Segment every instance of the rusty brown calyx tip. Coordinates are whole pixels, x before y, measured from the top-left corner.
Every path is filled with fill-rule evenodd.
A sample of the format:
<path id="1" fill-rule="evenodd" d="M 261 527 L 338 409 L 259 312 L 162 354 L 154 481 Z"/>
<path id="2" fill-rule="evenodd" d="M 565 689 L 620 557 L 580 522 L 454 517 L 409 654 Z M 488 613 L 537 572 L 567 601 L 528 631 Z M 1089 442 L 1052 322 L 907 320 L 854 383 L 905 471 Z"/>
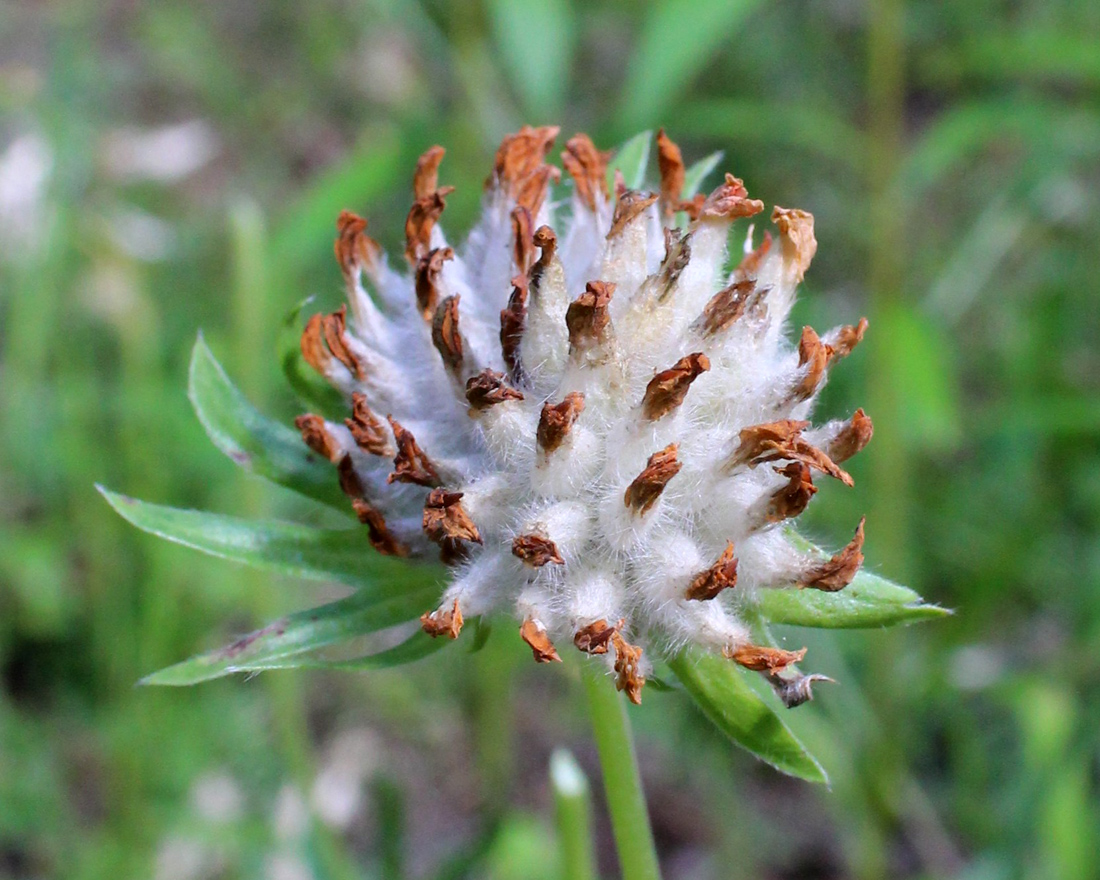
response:
<path id="1" fill-rule="evenodd" d="M 542 409 L 536 435 L 538 445 L 544 452 L 549 453 L 557 449 L 565 440 L 585 406 L 583 392 L 569 392 L 559 404 L 545 403 Z"/>
<path id="2" fill-rule="evenodd" d="M 640 515 L 646 514 L 654 505 L 670 480 L 680 471 L 682 464 L 677 460 L 678 444 L 674 443 L 650 456 L 646 467 L 634 480 L 627 489 L 624 495 L 624 504 Z"/>
<path id="3" fill-rule="evenodd" d="M 304 359 L 321 375 L 328 375 L 333 357 L 345 366 L 358 380 L 366 379 L 366 367 L 350 349 L 346 333 L 346 305 L 342 305 L 338 310 L 328 315 L 316 314 L 311 317 L 303 331 L 300 344 Z"/>
<path id="4" fill-rule="evenodd" d="M 660 128 L 657 135 L 658 163 L 661 185 L 661 206 L 663 214 L 667 217 L 673 217 L 680 204 L 685 178 L 685 168 L 681 151 L 677 144 L 667 137 L 664 129 Z"/>
<path id="5" fill-rule="evenodd" d="M 816 252 L 817 244 L 814 232 L 814 217 L 809 212 L 799 209 L 786 209 L 776 205 L 771 218 L 779 229 L 783 259 L 793 270 L 796 281 L 801 281 Z"/>
<path id="6" fill-rule="evenodd" d="M 526 618 L 520 628 L 520 636 L 532 650 L 535 661 L 539 663 L 556 662 L 562 662 L 544 627 L 538 622 L 531 618 Z"/>
<path id="7" fill-rule="evenodd" d="M 722 590 L 735 587 L 737 579 L 737 569 L 738 561 L 734 554 L 734 545 L 729 541 L 725 549 L 717 561 L 711 567 L 697 575 L 690 584 L 685 594 L 686 599 L 703 601 L 715 598 Z"/>
<path id="8" fill-rule="evenodd" d="M 434 638 L 444 636 L 452 640 L 457 638 L 463 626 L 463 618 L 456 598 L 451 609 L 439 609 L 433 612 L 423 614 L 420 619 L 421 626 L 426 633 Z"/>
<path id="9" fill-rule="evenodd" d="M 416 199 L 406 219 L 405 230 L 406 245 L 405 256 L 409 263 L 415 266 L 421 257 L 428 253 L 431 240 L 431 232 L 446 206 L 444 198 L 454 191 L 454 186 L 447 186 L 436 190 L 425 196 Z"/>
<path id="10" fill-rule="evenodd" d="M 368 526 L 368 537 L 372 547 L 380 553 L 387 556 L 405 557 L 409 556 L 409 549 L 406 545 L 399 541 L 388 527 L 382 513 L 375 508 L 363 498 L 352 498 L 353 509 L 360 522 Z"/>
<path id="11" fill-rule="evenodd" d="M 705 336 L 713 336 L 727 329 L 742 317 L 749 306 L 759 298 L 755 296 L 756 292 L 756 282 L 752 279 L 745 279 L 731 284 L 714 295 L 704 308 L 699 324 Z"/>
<path id="12" fill-rule="evenodd" d="M 438 188 L 438 170 L 446 151 L 442 146 L 436 145 L 422 153 L 417 162 L 413 180 L 414 198 L 418 200 L 430 197 Z"/>
<path id="13" fill-rule="evenodd" d="M 566 316 L 566 321 L 572 350 L 578 350 L 600 344 L 606 340 L 610 327 L 609 303 L 616 287 L 614 282 L 591 281 L 587 283 L 585 292 L 568 305 Z"/>
<path id="14" fill-rule="evenodd" d="M 739 434 L 740 444 L 727 465 L 731 468 L 747 463 L 751 468 L 763 463 L 779 460 L 799 461 L 841 481 L 848 486 L 853 486 L 853 480 L 849 474 L 834 463 L 826 453 L 812 445 L 801 436 L 801 431 L 810 424 L 804 421 L 781 420 L 752 426 L 741 430 Z"/>
<path id="15" fill-rule="evenodd" d="M 706 355 L 697 351 L 682 358 L 670 368 L 660 372 L 648 383 L 642 402 L 642 408 L 645 419 L 656 421 L 682 404 L 691 385 L 698 376 L 710 369 L 710 362 Z"/>
<path id="16" fill-rule="evenodd" d="M 813 396 L 822 382 L 828 362 L 828 349 L 812 327 L 804 326 L 798 347 L 799 355 L 799 367 L 805 369 L 792 389 L 790 397 L 794 400 L 806 400 Z"/>
<path id="17" fill-rule="evenodd" d="M 352 396 L 353 406 L 351 418 L 345 420 L 345 424 L 359 448 L 367 453 L 380 456 L 392 456 L 394 451 L 384 426 L 369 407 L 366 396 L 359 392 L 353 392 Z"/>
<path id="18" fill-rule="evenodd" d="M 596 211 L 596 194 L 601 193 L 606 200 L 608 193 L 606 174 L 607 164 L 613 153 L 599 151 L 587 134 L 579 133 L 568 140 L 561 155 L 563 166 L 574 180 L 578 197 L 592 211 Z"/>
<path id="19" fill-rule="evenodd" d="M 625 621 L 621 620 L 614 626 L 608 624 L 606 620 L 600 619 L 577 630 L 574 636 L 574 644 L 577 649 L 587 654 L 604 654 L 608 652 L 609 644 L 612 638 Z"/>
<path id="20" fill-rule="evenodd" d="M 521 560 L 529 567 L 537 568 L 551 563 L 561 565 L 565 562 L 561 556 L 555 543 L 547 537 L 536 534 L 525 534 L 514 537 L 512 544 L 512 554 Z"/>
<path id="21" fill-rule="evenodd" d="M 502 186 L 513 198 L 517 198 L 522 188 L 543 166 L 543 161 L 561 129 L 556 126 L 532 127 L 526 124 L 520 131 L 505 136 L 497 150 L 492 174 L 486 182 L 486 188 L 496 185 Z"/>
<path id="22" fill-rule="evenodd" d="M 606 238 L 609 240 L 621 234 L 628 224 L 640 215 L 658 200 L 658 196 L 654 194 L 628 190 L 621 194 L 617 200 L 611 226 Z"/>
<path id="23" fill-rule="evenodd" d="M 802 660 L 806 653 L 806 648 L 795 651 L 788 651 L 783 649 L 746 644 L 733 648 L 724 648 L 723 655 L 749 670 L 768 673 L 776 673 Z"/>
<path id="24" fill-rule="evenodd" d="M 344 453 L 336 439 L 325 429 L 325 422 L 323 418 L 314 414 L 304 414 L 297 417 L 294 422 L 295 426 L 301 434 L 303 441 L 311 450 L 327 459 L 333 463 L 338 463 Z"/>
<path id="25" fill-rule="evenodd" d="M 490 368 L 486 368 L 476 376 L 469 379 L 466 385 L 466 397 L 471 409 L 471 415 L 482 412 L 491 407 L 509 400 L 521 400 L 525 398 L 522 393 L 508 384 L 503 374 L 494 371 Z"/>
<path id="26" fill-rule="evenodd" d="M 808 570 L 797 582 L 800 587 L 811 588 L 827 592 L 836 592 L 849 585 L 863 564 L 864 558 L 863 552 L 865 516 L 858 523 L 853 539 L 842 550 L 823 563 Z"/>
<path id="27" fill-rule="evenodd" d="M 345 277 L 350 278 L 358 269 L 374 264 L 381 255 L 381 246 L 366 234 L 367 220 L 345 209 L 340 214 L 337 220 L 337 237 L 334 244 L 334 250 L 337 261 Z"/>
<path id="28" fill-rule="evenodd" d="M 775 472 L 788 478 L 789 482 L 771 496 L 766 514 L 768 522 L 777 522 L 800 515 L 808 505 L 811 498 L 817 491 L 817 487 L 813 485 L 811 471 L 807 464 L 795 461 L 782 468 L 774 468 Z"/>
<path id="29" fill-rule="evenodd" d="M 445 261 L 454 259 L 455 253 L 451 247 L 435 248 L 428 252 L 417 260 L 414 286 L 417 300 L 417 305 L 421 315 L 425 321 L 431 321 L 436 311 L 440 295 L 440 275 Z"/>
<path id="30" fill-rule="evenodd" d="M 500 311 L 500 337 L 502 356 L 513 381 L 521 381 L 524 375 L 520 353 L 520 348 L 527 320 L 528 278 L 521 275 L 512 279 L 513 289 L 506 308 Z"/>
<path id="31" fill-rule="evenodd" d="M 459 329 L 459 310 L 460 296 L 456 294 L 447 298 L 439 303 L 432 321 L 432 342 L 444 363 L 453 373 L 461 369 L 464 355 L 462 338 Z"/>
<path id="32" fill-rule="evenodd" d="M 641 705 L 641 692 L 646 680 L 640 669 L 640 659 L 644 650 L 627 642 L 616 629 L 611 638 L 616 655 L 614 666 L 616 674 L 616 689 L 623 692 L 634 705 Z"/>
<path id="33" fill-rule="evenodd" d="M 387 483 L 400 482 L 413 483 L 424 486 L 439 486 L 440 479 L 433 463 L 420 447 L 412 433 L 391 416 L 387 416 L 397 445 L 397 452 L 394 459 L 394 470 L 387 478 Z"/>
<path id="34" fill-rule="evenodd" d="M 862 340 L 869 325 L 868 321 L 864 316 L 855 326 L 845 325 L 839 329 L 831 343 L 826 345 L 828 360 L 829 364 L 848 356 L 851 352 Z"/>
<path id="35" fill-rule="evenodd" d="M 829 443 L 827 451 L 830 457 L 836 462 L 842 462 L 852 457 L 864 448 L 871 441 L 873 434 L 873 422 L 860 407 Z"/>
<path id="36" fill-rule="evenodd" d="M 445 540 L 466 541 L 481 544 L 482 538 L 478 529 L 460 502 L 463 496 L 462 492 L 448 492 L 442 489 L 433 489 L 428 495 L 423 509 L 422 526 L 429 539 L 436 543 L 442 544 Z"/>
<path id="37" fill-rule="evenodd" d="M 726 172 L 724 182 L 704 198 L 698 194 L 693 201 L 681 203 L 680 209 L 686 211 L 693 221 L 708 220 L 731 222 L 738 218 L 754 216 L 765 209 L 762 201 L 749 198 L 743 181 Z"/>
<path id="38" fill-rule="evenodd" d="M 770 232 L 765 230 L 761 244 L 743 257 L 733 274 L 732 279 L 735 283 L 751 279 L 755 280 L 758 274 L 764 258 L 770 251 L 772 244 L 772 237 Z"/>

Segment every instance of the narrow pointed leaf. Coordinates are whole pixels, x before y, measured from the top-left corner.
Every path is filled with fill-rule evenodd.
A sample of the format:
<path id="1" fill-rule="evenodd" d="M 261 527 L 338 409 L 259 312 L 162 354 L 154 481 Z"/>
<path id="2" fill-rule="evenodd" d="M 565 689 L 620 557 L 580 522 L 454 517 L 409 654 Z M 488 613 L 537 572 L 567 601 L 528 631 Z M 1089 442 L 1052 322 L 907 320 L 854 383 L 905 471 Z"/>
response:
<path id="1" fill-rule="evenodd" d="M 440 638 L 433 638 L 418 630 L 411 636 L 394 647 L 375 653 L 344 660 L 328 660 L 314 657 L 288 658 L 253 664 L 243 671 L 261 671 L 292 668 L 324 669 L 349 671 L 390 668 L 411 663 L 429 656 L 451 644 L 450 639 Z"/>
<path id="2" fill-rule="evenodd" d="M 439 590 L 420 588 L 381 598 L 369 591 L 360 591 L 336 602 L 289 615 L 241 638 L 226 647 L 197 656 L 147 676 L 140 684 L 177 686 L 188 685 L 221 677 L 237 672 L 306 665 L 310 662 L 300 655 L 412 620 L 436 603 Z M 421 634 L 423 641 L 431 641 L 426 635 Z"/>
<path id="3" fill-rule="evenodd" d="M 214 445 L 244 469 L 345 512 L 351 509 L 339 488 L 335 467 L 305 445 L 297 431 L 266 417 L 252 405 L 232 382 L 200 334 L 193 349 L 189 372 L 189 396 L 198 417 Z"/>
<path id="4" fill-rule="evenodd" d="M 718 656 L 687 650 L 670 659 L 668 664 L 688 693 L 707 717 L 738 745 L 782 772 L 811 782 L 828 783 L 828 778 L 824 770 L 768 704 L 755 693 L 745 678 L 747 674 L 730 661 Z"/>
<path id="5" fill-rule="evenodd" d="M 381 598 L 432 585 L 440 579 L 437 567 L 379 555 L 370 545 L 365 529 L 333 530 L 275 521 L 255 521 L 201 511 L 185 510 L 148 503 L 97 487 L 118 513 L 140 529 L 211 555 L 290 575 L 319 580 L 332 580 L 366 590 Z"/>
<path id="6" fill-rule="evenodd" d="M 639 189 L 644 185 L 652 138 L 652 131 L 643 131 L 629 139 L 617 149 L 607 169 L 607 178 L 610 191 L 614 194 L 615 170 L 622 171 L 625 184 L 628 189 Z"/>
<path id="7" fill-rule="evenodd" d="M 341 419 L 350 413 L 350 406 L 340 393 L 306 363 L 301 351 L 301 337 L 304 327 L 303 311 L 312 301 L 312 296 L 298 304 L 285 318 L 277 342 L 279 360 L 288 383 L 302 403 L 326 418 Z"/>

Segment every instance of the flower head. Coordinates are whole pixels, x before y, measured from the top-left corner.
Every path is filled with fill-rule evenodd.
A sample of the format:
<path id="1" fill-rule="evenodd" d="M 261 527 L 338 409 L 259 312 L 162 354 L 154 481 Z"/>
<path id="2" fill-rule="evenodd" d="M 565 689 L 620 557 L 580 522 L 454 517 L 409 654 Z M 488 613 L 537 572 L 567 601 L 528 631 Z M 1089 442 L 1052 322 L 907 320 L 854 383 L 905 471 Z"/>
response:
<path id="1" fill-rule="evenodd" d="M 853 483 L 841 465 L 870 441 L 872 421 L 862 412 L 814 428 L 808 416 L 831 368 L 861 340 L 868 322 L 839 326 L 821 335 L 806 326 L 792 345 L 784 329 L 796 292 L 816 250 L 812 215 L 799 209 L 773 208 L 774 231 L 755 246 L 749 225 L 742 255 L 728 266 L 731 225 L 765 210 L 731 174 L 712 193 L 684 198 L 685 172 L 679 148 L 661 132 L 657 138 L 660 184 L 654 193 L 627 189 L 620 174 L 609 186 L 606 154 L 582 134 L 568 140 L 560 159 L 573 185 L 555 199 L 561 172 L 545 161 L 559 129 L 527 127 L 503 140 L 485 186 L 483 215 L 463 246 L 449 245 L 440 222 L 452 186 L 440 186 L 441 146 L 423 153 L 414 172 L 414 203 L 405 221 L 405 272 L 392 267 L 358 215 L 340 215 L 335 251 L 347 285 L 348 307 L 310 319 L 302 336 L 302 355 L 347 399 L 348 415 L 342 424 L 307 413 L 296 421 L 305 443 L 328 460 L 377 551 L 396 556 L 439 556 L 453 572 L 439 607 L 425 610 L 421 625 L 431 637 L 458 638 L 466 618 L 493 613 L 511 614 L 538 662 L 555 662 L 569 648 L 607 662 L 620 689 L 638 703 L 652 656 L 693 644 L 765 675 L 788 706 L 807 700 L 815 679 L 794 670 L 804 653 L 755 644 L 742 610 L 750 596 L 777 586 L 836 591 L 849 584 L 862 562 L 863 522 L 849 545 L 832 557 L 809 553 L 792 537 L 788 522 L 805 510 L 823 478 Z"/>

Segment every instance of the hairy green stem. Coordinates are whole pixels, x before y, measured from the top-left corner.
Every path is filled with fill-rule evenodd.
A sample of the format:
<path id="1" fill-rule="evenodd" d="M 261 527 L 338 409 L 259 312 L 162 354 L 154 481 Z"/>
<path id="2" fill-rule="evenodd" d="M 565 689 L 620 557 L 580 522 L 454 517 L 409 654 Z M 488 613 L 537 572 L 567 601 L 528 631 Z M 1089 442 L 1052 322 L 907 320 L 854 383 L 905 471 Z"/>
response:
<path id="1" fill-rule="evenodd" d="M 582 674 L 601 767 L 606 798 L 624 880 L 659 880 L 660 875 L 655 846 L 624 699 L 618 694 L 596 663 L 583 663 Z"/>

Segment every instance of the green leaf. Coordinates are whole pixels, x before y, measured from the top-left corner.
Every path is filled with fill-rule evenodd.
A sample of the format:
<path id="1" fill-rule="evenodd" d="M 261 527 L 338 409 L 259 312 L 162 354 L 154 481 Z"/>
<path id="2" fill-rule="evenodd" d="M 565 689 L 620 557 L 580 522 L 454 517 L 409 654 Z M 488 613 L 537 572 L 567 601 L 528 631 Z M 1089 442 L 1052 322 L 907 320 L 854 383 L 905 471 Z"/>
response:
<path id="1" fill-rule="evenodd" d="M 651 144 L 653 137 L 652 131 L 643 131 L 629 139 L 617 149 L 607 169 L 607 178 L 610 191 L 614 194 L 615 170 L 621 171 L 627 188 L 635 190 L 639 189 L 644 185 Z"/>
<path id="2" fill-rule="evenodd" d="M 490 0 L 488 7 L 499 56 L 528 116 L 534 119 L 552 120 L 560 116 L 568 88 L 574 39 L 574 22 L 573 11 L 568 0 L 539 0 L 538 4 L 524 0 Z M 538 39 L 530 38 L 537 33 Z"/>
<path id="3" fill-rule="evenodd" d="M 686 169 L 682 194 L 683 200 L 688 200 L 697 193 L 708 175 L 712 173 L 724 156 L 724 151 L 716 151 L 703 159 L 696 162 Z"/>
<path id="4" fill-rule="evenodd" d="M 438 567 L 380 555 L 369 545 L 365 529 L 331 530 L 277 521 L 255 521 L 202 511 L 185 510 L 143 502 L 96 486 L 119 514 L 142 530 L 211 555 L 290 575 L 319 580 L 335 580 L 352 587 L 368 590 L 380 599 L 430 586 L 440 580 Z"/>
<path id="5" fill-rule="evenodd" d="M 406 640 L 391 648 L 375 653 L 344 660 L 329 660 L 314 658 L 290 658 L 251 665 L 248 671 L 262 671 L 279 669 L 300 668 L 338 670 L 351 671 L 369 669 L 383 669 L 411 663 L 429 656 L 451 644 L 451 640 L 444 638 L 433 638 L 419 630 Z"/>
<path id="6" fill-rule="evenodd" d="M 301 315 L 303 309 L 314 300 L 310 297 L 299 303 L 285 318 L 277 341 L 278 356 L 286 379 L 300 400 L 307 406 L 315 409 L 317 413 L 331 420 L 342 420 L 350 411 L 350 406 L 343 396 L 310 366 L 306 363 L 301 351 L 301 337 L 304 325 Z"/>
<path id="7" fill-rule="evenodd" d="M 147 676 L 139 684 L 175 686 L 190 685 L 239 672 L 308 665 L 317 662 L 298 656 L 328 646 L 409 621 L 433 606 L 438 597 L 438 590 L 421 588 L 382 598 L 370 591 L 360 591 L 336 602 L 289 615 L 220 649 L 199 655 Z M 426 634 L 418 633 L 421 642 L 433 642 Z"/>
<path id="8" fill-rule="evenodd" d="M 335 469 L 331 463 L 310 450 L 303 442 L 297 431 L 266 417 L 251 404 L 231 381 L 206 344 L 200 332 L 193 349 L 189 373 L 189 397 L 200 421 L 214 445 L 244 469 L 345 512 L 349 510 L 347 499 L 340 490 Z"/>
<path id="9" fill-rule="evenodd" d="M 730 661 L 718 656 L 687 650 L 670 659 L 669 666 L 698 706 L 709 719 L 737 744 L 782 772 L 811 782 L 828 783 L 828 778 L 824 770 L 769 705 L 753 691 L 746 679 L 746 673 Z"/>

